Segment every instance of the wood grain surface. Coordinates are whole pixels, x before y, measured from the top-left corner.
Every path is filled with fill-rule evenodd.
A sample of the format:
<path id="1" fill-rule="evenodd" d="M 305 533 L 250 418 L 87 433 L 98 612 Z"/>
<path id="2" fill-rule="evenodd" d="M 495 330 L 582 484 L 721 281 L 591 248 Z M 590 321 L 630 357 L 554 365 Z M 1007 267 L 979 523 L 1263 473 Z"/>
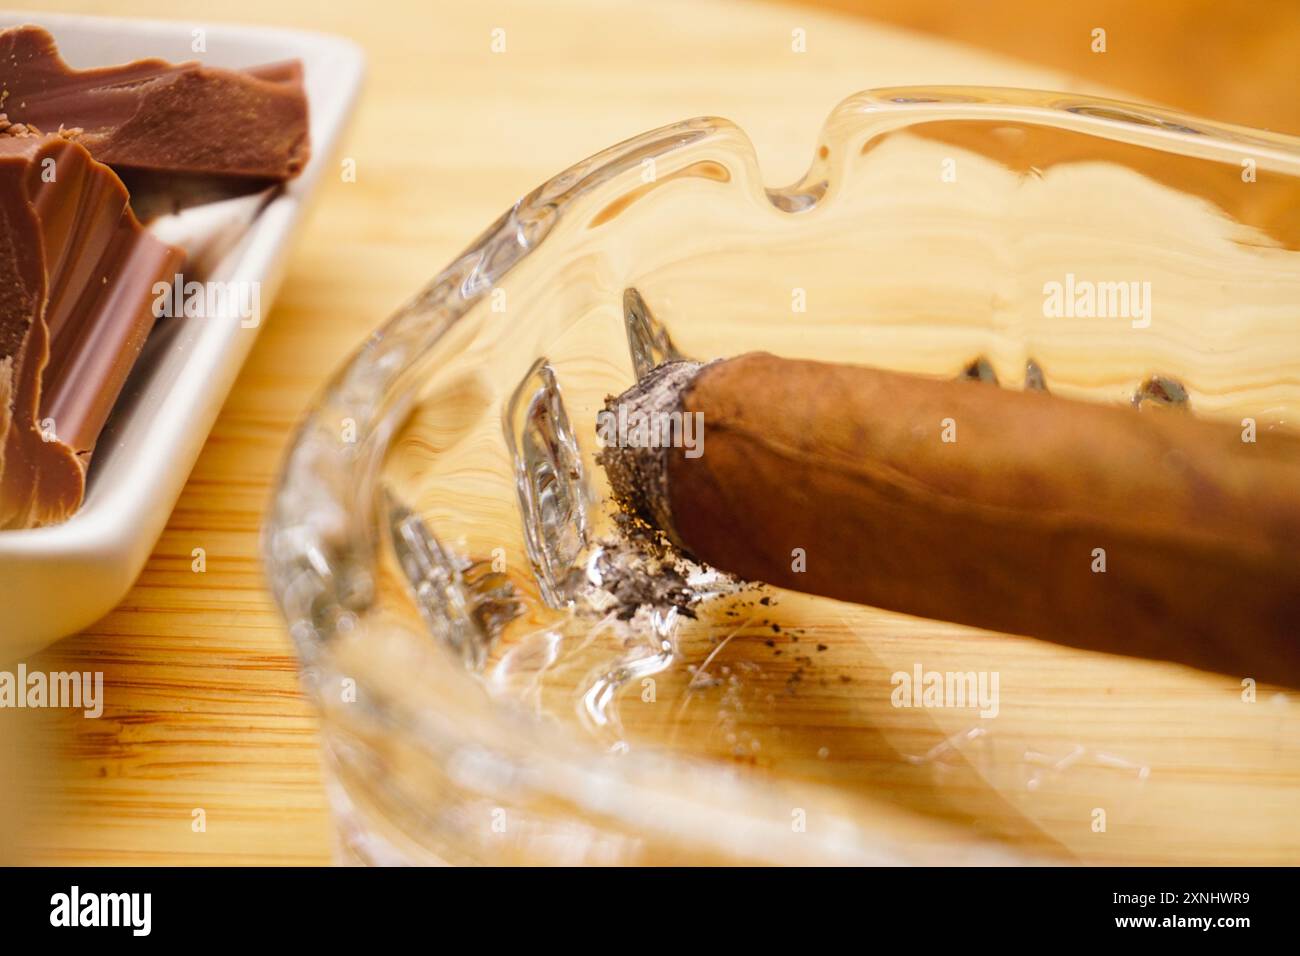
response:
<path id="1" fill-rule="evenodd" d="M 349 35 L 371 60 L 368 86 L 342 154 L 356 160 L 357 181 L 328 180 L 264 329 L 144 573 L 124 603 L 102 622 L 27 662 L 32 669 L 103 670 L 106 712 L 93 722 L 52 710 L 24 716 L 27 765 L 20 830 L 26 859 L 36 863 L 325 864 L 331 860 L 331 831 L 320 772 L 315 718 L 297 689 L 294 654 L 264 585 L 257 552 L 259 525 L 289 432 L 327 376 L 370 331 L 523 193 L 567 166 L 616 141 L 666 123 L 703 113 L 729 117 L 750 133 L 771 184 L 792 182 L 807 164 L 818 127 L 834 104 L 857 89 L 912 83 L 966 83 L 1101 91 L 1096 86 L 1042 66 L 843 14 L 766 3 L 712 2 L 604 3 L 592 1 L 454 3 L 188 2 L 184 0 L 67 1 L 48 6 L 66 12 L 270 23 Z M 190 554 L 197 546 L 206 550 L 206 572 L 192 572 Z M 794 28 L 807 30 L 807 53 L 791 53 Z M 491 30 L 506 30 L 507 51 L 491 52 Z M 192 826 L 196 809 L 204 810 L 205 830 Z"/>
<path id="2" fill-rule="evenodd" d="M 1040 2 L 1017 0 L 966 3 L 938 0 L 808 0 L 810 5 L 862 16 L 1063 70 L 1079 78 L 1121 88 L 1140 100 L 1171 106 L 1205 118 L 1300 134 L 1300 102 L 1293 93 L 1300 83 L 1300 58 L 1295 54 L 1300 37 L 1300 5 L 1291 0 L 1265 0 L 1229 6 L 1213 0 L 1092 0 Z M 1092 50 L 1092 30 L 1104 29 L 1107 43 L 1104 56 Z"/>

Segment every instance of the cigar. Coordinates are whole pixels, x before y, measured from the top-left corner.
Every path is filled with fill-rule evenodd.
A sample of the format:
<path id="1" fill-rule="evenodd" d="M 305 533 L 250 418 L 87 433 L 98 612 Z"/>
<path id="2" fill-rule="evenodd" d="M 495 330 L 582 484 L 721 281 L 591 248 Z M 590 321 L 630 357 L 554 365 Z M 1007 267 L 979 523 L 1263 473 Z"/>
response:
<path id="1" fill-rule="evenodd" d="M 1300 435 L 1199 419 L 1189 414 L 1068 400 L 1051 394 L 754 353 L 705 365 L 681 361 L 660 366 L 625 394 L 608 400 L 600 429 L 604 465 L 616 500 L 697 560 L 744 579 L 841 600 L 1099 651 L 1164 660 L 1295 687 L 1300 678 Z"/>

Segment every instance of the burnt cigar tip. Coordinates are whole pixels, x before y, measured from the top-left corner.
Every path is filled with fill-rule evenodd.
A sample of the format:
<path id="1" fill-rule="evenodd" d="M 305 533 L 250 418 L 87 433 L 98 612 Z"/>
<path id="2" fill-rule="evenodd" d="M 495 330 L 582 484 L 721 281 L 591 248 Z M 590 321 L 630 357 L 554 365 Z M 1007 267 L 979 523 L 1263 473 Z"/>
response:
<path id="1" fill-rule="evenodd" d="M 606 398 L 604 409 L 598 414 L 597 433 L 601 448 L 596 459 L 605 469 L 616 503 L 626 512 L 636 516 L 663 533 L 680 547 L 673 528 L 668 482 L 669 444 L 650 440 L 654 431 L 646 426 L 660 416 L 680 410 L 682 395 L 702 367 L 699 362 L 673 361 L 658 366 L 623 393 Z"/>

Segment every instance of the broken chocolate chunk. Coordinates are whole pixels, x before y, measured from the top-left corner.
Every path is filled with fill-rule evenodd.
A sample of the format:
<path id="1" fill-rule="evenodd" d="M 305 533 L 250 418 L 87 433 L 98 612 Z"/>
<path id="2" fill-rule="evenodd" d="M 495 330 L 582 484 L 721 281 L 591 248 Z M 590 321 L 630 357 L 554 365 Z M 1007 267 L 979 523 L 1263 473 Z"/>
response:
<path id="1" fill-rule="evenodd" d="M 183 253 L 145 233 L 131 210 L 125 188 L 118 177 L 68 136 L 37 134 L 0 116 L 0 331 L 0 529 L 32 527 L 62 521 L 78 507 L 84 492 L 85 468 L 99 434 L 154 321 L 153 305 L 159 282 L 168 285 L 183 263 Z"/>
<path id="2" fill-rule="evenodd" d="M 300 174 L 310 155 L 308 108 L 303 88 L 301 64 L 296 61 L 237 71 L 203 66 L 196 62 L 172 64 L 160 59 L 146 59 L 115 66 L 75 71 L 61 58 L 52 35 L 38 26 L 23 26 L 0 31 L 0 109 L 13 121 L 48 133 L 60 131 L 125 177 L 146 174 L 189 177 L 202 176 L 253 180 L 257 189 L 269 182 L 282 182 Z"/>

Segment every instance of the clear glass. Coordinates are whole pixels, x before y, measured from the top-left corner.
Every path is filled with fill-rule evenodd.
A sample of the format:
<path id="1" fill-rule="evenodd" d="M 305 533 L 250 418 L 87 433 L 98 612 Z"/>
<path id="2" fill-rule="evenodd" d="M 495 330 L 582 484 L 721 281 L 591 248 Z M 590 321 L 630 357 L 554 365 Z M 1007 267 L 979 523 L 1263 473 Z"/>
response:
<path id="1" fill-rule="evenodd" d="M 1276 863 L 1300 860 L 1300 727 L 1286 695 L 1264 689 L 1247 705 L 1239 677 L 1206 674 L 732 583 L 697 568 L 686 583 L 704 596 L 695 619 L 667 611 L 619 619 L 601 570 L 624 556 L 596 455 L 595 412 L 666 355 L 705 359 L 755 350 L 943 375 L 970 374 L 1096 401 L 1177 403 L 1202 416 L 1257 419 L 1259 429 L 1294 426 L 1300 413 L 1300 140 L 1072 94 L 976 89 L 893 89 L 855 95 L 828 118 L 806 177 L 787 189 L 765 188 L 746 135 L 723 119 L 697 119 L 641 135 L 564 172 L 520 201 L 366 343 L 326 389 L 300 429 L 280 481 L 263 539 L 270 580 L 301 658 L 304 686 L 321 710 L 328 781 L 344 861 L 375 863 L 945 863 L 1030 861 Z M 999 714 L 894 707 L 891 675 L 920 663 L 937 670 L 998 672 L 1002 688 Z M 1077 280 L 1150 282 L 1150 322 L 1044 315 L 1044 285 Z"/>

